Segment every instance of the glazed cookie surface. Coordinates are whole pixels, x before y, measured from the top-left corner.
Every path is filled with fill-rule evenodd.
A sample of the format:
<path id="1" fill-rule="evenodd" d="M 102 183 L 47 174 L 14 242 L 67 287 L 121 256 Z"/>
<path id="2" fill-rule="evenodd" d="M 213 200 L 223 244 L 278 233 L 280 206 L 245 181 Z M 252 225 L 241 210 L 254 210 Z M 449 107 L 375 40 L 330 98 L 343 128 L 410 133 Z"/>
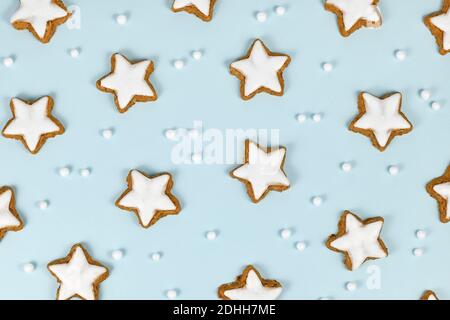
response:
<path id="1" fill-rule="evenodd" d="M 213 17 L 214 6 L 217 0 L 174 0 L 172 6 L 172 10 L 175 12 L 179 12 L 183 11 L 188 13 L 193 14 L 202 20 L 206 22 L 211 21 Z"/>
<path id="2" fill-rule="evenodd" d="M 244 270 L 242 274 L 238 276 L 235 282 L 224 284 L 219 287 L 218 292 L 219 298 L 225 300 L 274 300 L 278 298 L 282 292 L 282 285 L 277 281 L 264 279 L 260 274 L 253 266 L 249 265 Z"/>
<path id="3" fill-rule="evenodd" d="M 64 258 L 52 261 L 48 265 L 48 269 L 52 275 L 56 278 L 59 285 L 56 298 L 58 300 L 69 300 L 73 298 L 79 298 L 83 300 L 97 300 L 99 297 L 99 286 L 109 275 L 108 269 L 92 258 L 84 247 L 80 244 L 75 244 L 71 249 L 68 255 Z"/>
<path id="4" fill-rule="evenodd" d="M 20 0 L 20 4 L 18 9 L 10 19 L 12 26 L 19 30 L 28 29 L 41 43 L 48 43 L 53 36 L 58 26 L 66 22 L 70 15 L 62 0 Z"/>

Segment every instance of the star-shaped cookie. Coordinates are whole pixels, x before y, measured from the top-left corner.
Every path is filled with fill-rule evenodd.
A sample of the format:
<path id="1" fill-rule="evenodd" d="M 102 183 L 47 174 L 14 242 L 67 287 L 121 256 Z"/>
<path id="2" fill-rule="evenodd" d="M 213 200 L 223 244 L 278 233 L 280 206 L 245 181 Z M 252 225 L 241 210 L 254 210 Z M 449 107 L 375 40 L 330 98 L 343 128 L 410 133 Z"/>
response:
<path id="1" fill-rule="evenodd" d="M 157 100 L 157 94 L 149 79 L 154 70 L 154 63 L 150 60 L 144 60 L 136 62 L 132 62 L 122 55 L 117 53 L 111 56 L 112 72 L 97 81 L 96 85 L 99 90 L 105 92 L 110 93 L 114 95 L 114 100 L 119 112 L 123 113 L 127 111 L 137 102 L 145 102 Z"/>
<path id="2" fill-rule="evenodd" d="M 244 164 L 230 172 L 231 177 L 235 178 L 242 182 L 246 185 L 247 192 L 249 196 L 254 203 L 261 201 L 271 190 L 280 192 L 289 189 L 290 183 L 283 169 L 286 155 L 286 148 L 280 147 L 273 149 L 271 148 L 263 149 L 257 144 L 247 139 L 245 142 L 245 155 Z"/>
<path id="3" fill-rule="evenodd" d="M 344 263 L 347 268 L 352 271 L 358 269 L 365 261 L 382 258 L 388 256 L 388 250 L 383 241 L 381 240 L 380 235 L 384 221 L 382 217 L 371 218 L 363 220 L 349 211 L 345 211 L 341 217 L 338 226 L 338 233 L 329 236 L 326 245 L 330 250 L 344 254 Z"/>
<path id="4" fill-rule="evenodd" d="M 57 292 L 57 300 L 68 300 L 74 298 L 79 298 L 85 300 L 97 300 L 99 297 L 99 285 L 109 276 L 109 272 L 107 268 L 92 258 L 84 247 L 80 244 L 75 244 L 71 249 L 68 255 L 64 258 L 50 262 L 47 267 L 51 274 L 56 278 L 59 285 Z"/>
<path id="5" fill-rule="evenodd" d="M 424 292 L 420 299 L 421 300 L 439 300 L 437 296 L 434 291 L 430 290 L 428 290 Z"/>
<path id="6" fill-rule="evenodd" d="M 43 43 L 48 43 L 54 35 L 57 27 L 67 21 L 71 14 L 69 13 L 62 0 L 20 0 L 20 5 L 18 9 L 11 18 L 10 21 L 14 28 L 21 30 L 26 29 L 30 31 L 37 39 Z"/>
<path id="7" fill-rule="evenodd" d="M 363 27 L 372 28 L 376 28 L 380 27 L 382 23 L 382 19 L 378 4 L 379 0 L 325 0 L 325 9 L 336 14 L 338 21 L 338 27 L 342 36 L 347 37 L 357 30 Z"/>
<path id="8" fill-rule="evenodd" d="M 18 140 L 22 142 L 29 152 L 33 154 L 37 154 L 45 143 L 47 139 L 63 134 L 65 130 L 62 124 L 52 115 L 52 111 L 54 104 L 53 98 L 49 96 L 45 96 L 33 101 L 27 101 L 17 98 L 13 98 L 10 103 L 10 107 L 14 117 L 8 121 L 2 132 L 4 137 Z"/>
<path id="9" fill-rule="evenodd" d="M 248 51 L 247 55 L 230 64 L 230 73 L 235 76 L 240 80 L 240 94 L 243 100 L 248 100 L 252 98 L 257 94 L 263 92 L 277 96 L 282 96 L 284 93 L 284 85 L 283 72 L 290 63 L 291 59 L 288 55 L 279 53 L 274 53 L 269 50 L 261 40 L 256 39 Z"/>
<path id="10" fill-rule="evenodd" d="M 15 205 L 15 201 L 14 192 L 12 188 L 5 186 L 0 188 L 0 241 L 8 231 L 18 231 L 23 229 L 23 223 L 16 209 Z"/>
<path id="11" fill-rule="evenodd" d="M 450 207 L 449 203 L 450 195 L 450 164 L 443 175 L 439 177 L 434 179 L 427 184 L 426 189 L 429 194 L 438 202 L 440 218 L 441 223 L 445 223 L 450 222 Z"/>
<path id="12" fill-rule="evenodd" d="M 193 14 L 202 20 L 207 22 L 212 20 L 213 15 L 213 11 L 216 0 L 174 0 L 172 6 L 172 12 L 179 12 L 183 11 L 188 13 Z"/>
<path id="13" fill-rule="evenodd" d="M 429 15 L 424 18 L 424 22 L 436 39 L 439 49 L 440 54 L 444 55 L 450 52 L 450 0 L 444 0 L 440 11 L 433 13 Z"/>
<path id="14" fill-rule="evenodd" d="M 349 125 L 349 129 L 354 132 L 362 134 L 370 138 L 372 143 L 378 150 L 383 151 L 387 148 L 395 136 L 399 136 L 408 133 L 412 130 L 413 126 L 401 111 L 402 97 L 401 93 L 397 92 L 385 95 L 380 98 L 372 95 L 366 92 L 361 92 L 358 98 L 358 105 L 359 113 Z"/>
<path id="15" fill-rule="evenodd" d="M 278 281 L 263 279 L 257 270 L 252 265 L 248 265 L 244 270 L 242 274 L 238 276 L 235 282 L 224 284 L 219 287 L 218 292 L 219 298 L 225 300 L 274 300 L 278 298 L 282 292 L 282 286 Z"/>
<path id="16" fill-rule="evenodd" d="M 177 215 L 181 210 L 181 206 L 179 201 L 171 192 L 173 185 L 173 181 L 172 176 L 168 173 L 160 173 L 156 175 L 149 176 L 138 170 L 131 170 L 128 175 L 127 180 L 128 188 L 119 198 L 116 202 L 116 206 L 124 210 L 134 212 L 138 217 L 140 225 L 146 228 L 150 227 L 160 219 L 168 215 Z"/>

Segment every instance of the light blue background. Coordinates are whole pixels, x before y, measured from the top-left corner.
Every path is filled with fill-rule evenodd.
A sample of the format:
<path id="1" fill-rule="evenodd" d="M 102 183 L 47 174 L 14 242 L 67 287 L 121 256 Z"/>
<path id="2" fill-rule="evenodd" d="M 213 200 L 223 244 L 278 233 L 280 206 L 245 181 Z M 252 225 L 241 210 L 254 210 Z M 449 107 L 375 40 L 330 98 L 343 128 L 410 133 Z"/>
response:
<path id="1" fill-rule="evenodd" d="M 7 234 L 0 244 L 0 298 L 53 299 L 57 288 L 55 280 L 46 269 L 47 262 L 66 255 L 72 244 L 82 241 L 95 258 L 110 267 L 111 275 L 101 286 L 101 299 L 164 299 L 166 289 L 178 288 L 182 299 L 215 299 L 218 285 L 233 280 L 247 264 L 254 263 L 265 277 L 279 280 L 285 287 L 282 299 L 316 299 L 324 296 L 343 299 L 418 299 L 425 289 L 434 289 L 440 298 L 450 298 L 450 226 L 439 223 L 436 203 L 425 191 L 425 183 L 443 173 L 450 160 L 449 92 L 450 57 L 439 56 L 434 39 L 422 22 L 423 16 L 440 8 L 440 0 L 410 0 L 380 1 L 384 22 L 381 30 L 360 30 L 345 40 L 339 35 L 334 15 L 324 10 L 320 0 L 234 0 L 218 1 L 213 22 L 205 23 L 191 15 L 170 12 L 170 1 L 118 0 L 90 0 L 66 1 L 66 5 L 77 4 L 81 9 L 81 30 L 60 27 L 49 45 L 42 45 L 27 32 L 14 30 L 8 22 L 19 1 L 0 1 L 0 57 L 15 55 L 16 63 L 10 69 L 0 66 L 0 119 L 2 128 L 10 116 L 9 99 L 14 96 L 32 99 L 49 93 L 56 99 L 55 114 L 66 126 L 65 134 L 49 141 L 37 156 L 31 156 L 18 141 L 0 138 L 0 184 L 13 186 L 16 190 L 17 206 L 26 223 L 24 231 Z M 257 206 L 250 202 L 242 184 L 230 178 L 227 172 L 235 166 L 174 165 L 170 158 L 172 144 L 163 135 L 165 128 L 191 127 L 194 120 L 202 120 L 207 128 L 281 128 L 281 142 L 288 150 L 285 170 L 293 185 L 284 193 L 272 193 Z M 134 215 L 117 209 L 112 203 L 124 189 L 127 171 L 138 167 L 149 172 L 171 171 L 175 180 L 174 192 L 184 205 L 180 215 L 163 219 L 150 229 L 140 228 Z M 380 95 L 396 89 L 404 94 L 403 110 L 415 127 L 412 133 L 395 139 L 386 152 L 378 152 L 365 137 L 347 131 L 347 125 L 357 112 L 356 97 L 361 89 Z M 272 50 L 289 54 L 294 59 L 285 73 L 286 93 L 282 98 L 260 95 L 249 102 L 242 101 L 238 94 L 238 80 L 228 73 L 228 62 L 243 55 L 254 37 L 261 37 Z M 346 271 L 341 256 L 326 249 L 323 243 L 329 234 L 336 232 L 338 217 L 347 208 L 365 218 L 380 215 L 386 220 L 382 236 L 390 250 L 389 258 L 367 263 L 357 272 Z M 152 78 L 160 97 L 156 103 L 138 104 L 124 115 L 117 113 L 111 96 L 95 89 L 95 81 L 109 71 L 110 55 L 118 50 L 132 59 L 152 58 L 156 68 Z M 382 290 L 368 290 L 366 267 L 375 264 L 380 268 Z M 432 89 L 434 98 L 445 106 L 436 113 L 416 93 L 423 87 Z M 316 125 L 311 119 L 301 126 L 294 118 L 298 112 L 323 112 L 324 120 Z M 253 18 L 256 10 L 268 10 L 270 19 L 260 24 Z M 57 168 L 69 164 L 74 170 L 69 178 L 58 177 Z M 112 261 L 110 251 L 117 248 L 125 249 L 126 255 L 121 261 Z M 129 13 L 129 22 L 121 27 L 114 21 L 114 14 Z M 98 133 L 109 126 L 115 129 L 115 136 L 108 142 Z M 385 171 L 389 164 L 400 164 L 401 173 L 393 178 Z M 293 228 L 295 234 L 288 240 L 280 239 L 279 230 L 285 227 Z M 216 241 L 207 241 L 203 234 L 212 228 L 221 232 Z M 172 60 L 186 57 L 187 65 L 181 72 L 172 66 Z M 29 275 L 22 271 L 22 264 L 34 260 L 37 270 Z M 354 161 L 353 172 L 343 173 L 339 168 L 341 161 Z M 272 12 L 276 4 L 287 5 L 287 14 L 280 18 Z M 392 55 L 396 49 L 406 49 L 407 59 L 400 63 Z M 318 194 L 327 198 L 318 209 L 310 203 L 311 197 Z M 191 50 L 204 49 L 204 58 L 197 62 L 189 57 Z M 301 254 L 293 246 L 298 239 L 308 241 L 308 248 Z M 319 65 L 324 61 L 333 61 L 334 71 L 326 75 Z M 417 240 L 414 233 L 421 227 L 430 233 L 426 240 Z M 346 281 L 358 281 L 359 289 L 351 293 L 345 290 Z M 78 59 L 71 58 L 67 50 L 79 46 L 83 52 Z M 81 178 L 77 171 L 87 166 L 94 170 L 89 178 Z M 48 198 L 51 206 L 45 211 L 38 210 L 36 202 Z M 163 252 L 162 260 L 154 263 L 148 256 L 155 251 Z M 411 252 L 414 247 L 424 247 L 425 255 L 415 258 Z"/>

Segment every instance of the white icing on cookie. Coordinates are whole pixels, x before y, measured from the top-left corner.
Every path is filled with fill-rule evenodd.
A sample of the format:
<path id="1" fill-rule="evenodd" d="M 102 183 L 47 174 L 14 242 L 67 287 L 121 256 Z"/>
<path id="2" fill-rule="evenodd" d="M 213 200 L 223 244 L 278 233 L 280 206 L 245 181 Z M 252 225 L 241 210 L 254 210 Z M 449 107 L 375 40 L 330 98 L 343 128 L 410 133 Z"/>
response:
<path id="1" fill-rule="evenodd" d="M 87 300 L 94 300 L 95 298 L 94 285 L 102 275 L 108 272 L 106 268 L 102 266 L 94 265 L 89 263 L 85 254 L 81 246 L 77 246 L 69 262 L 65 263 L 49 265 L 48 267 L 51 272 L 57 277 L 60 282 L 57 298 L 59 300 L 65 300 L 77 295 Z"/>
<path id="2" fill-rule="evenodd" d="M 441 197 L 447 201 L 446 212 L 446 219 L 450 218 L 450 205 L 449 201 L 450 197 L 450 182 L 446 182 L 446 183 L 439 184 L 434 186 L 433 189 L 436 193 L 438 193 Z"/>
<path id="3" fill-rule="evenodd" d="M 36 33 L 41 39 L 45 38 L 48 26 L 47 23 L 54 20 L 67 16 L 68 14 L 65 10 L 56 4 L 55 4 L 53 0 L 20 0 L 20 6 L 19 8 L 10 19 L 11 23 L 18 22 L 26 22 L 30 24 L 33 28 Z"/>
<path id="4" fill-rule="evenodd" d="M 390 137 L 394 130 L 405 129 L 411 129 L 411 124 L 400 114 L 401 98 L 401 93 L 396 93 L 383 99 L 380 99 L 368 93 L 363 93 L 364 104 L 365 106 L 365 113 L 354 125 L 354 127 L 362 129 L 368 129 L 372 130 L 380 147 L 386 147 Z"/>
<path id="5" fill-rule="evenodd" d="M 380 243 L 379 238 L 383 224 L 381 220 L 372 222 L 365 224 L 361 222 L 352 214 L 346 214 L 345 222 L 346 232 L 343 236 L 337 238 L 329 244 L 330 246 L 341 251 L 346 251 L 351 260 L 352 270 L 355 270 L 359 268 L 367 258 L 380 258 L 388 256 Z"/>
<path id="6" fill-rule="evenodd" d="M 248 273 L 245 286 L 242 288 L 227 290 L 224 293 L 225 296 L 232 300 L 274 300 L 278 298 L 282 291 L 282 287 L 264 287 L 261 281 L 258 276 L 254 270 L 250 270 Z"/>
<path id="7" fill-rule="evenodd" d="M 432 300 L 432 301 L 436 300 L 436 301 L 438 300 L 437 296 L 433 293 L 430 293 L 427 298 L 426 300 Z"/>
<path id="8" fill-rule="evenodd" d="M 141 222 L 145 227 L 149 225 L 152 219 L 157 211 L 175 210 L 177 207 L 175 203 L 166 195 L 166 188 L 171 176 L 164 174 L 153 178 L 149 178 L 136 170 L 131 170 L 131 180 L 132 182 L 131 189 L 118 203 L 118 205 L 128 208 L 136 208 L 138 211 L 139 218 Z"/>
<path id="9" fill-rule="evenodd" d="M 280 148 L 267 153 L 256 145 L 256 144 L 250 140 L 248 150 L 248 162 L 235 170 L 231 173 L 236 177 L 249 181 L 252 187 L 254 197 L 257 201 L 261 198 L 269 187 L 279 185 L 288 187 L 290 184 L 286 176 L 282 170 L 282 166 L 286 151 L 284 148 Z"/>
<path id="10" fill-rule="evenodd" d="M 14 227 L 18 227 L 21 225 L 21 221 L 14 216 L 13 214 L 10 210 L 10 206 L 13 195 L 12 191 L 6 188 L 4 192 L 0 194 L 0 230 L 6 228 Z"/>
<path id="11" fill-rule="evenodd" d="M 173 4 L 173 8 L 176 10 L 184 8 L 188 6 L 194 6 L 201 12 L 206 16 L 208 16 L 210 11 L 211 5 L 212 0 L 175 0 Z"/>
<path id="12" fill-rule="evenodd" d="M 150 60 L 146 60 L 139 62 L 133 64 L 123 56 L 119 54 L 115 54 L 114 57 L 115 64 L 113 72 L 99 81 L 100 86 L 114 91 L 117 98 L 118 107 L 122 110 L 126 109 L 136 96 L 141 96 L 153 98 L 156 94 L 153 88 L 149 84 L 148 79 L 148 69 L 152 63 Z"/>
<path id="13" fill-rule="evenodd" d="M 43 136 L 47 134 L 57 134 L 61 133 L 62 129 L 49 115 L 50 112 L 49 107 L 49 97 L 45 96 L 36 101 L 31 104 L 29 104 L 17 98 L 13 98 L 11 106 L 15 117 L 10 121 L 4 129 L 2 134 L 9 136 L 19 136 L 23 138 L 23 141 L 31 152 L 35 152 L 36 151 Z"/>
<path id="14" fill-rule="evenodd" d="M 374 26 L 380 23 L 381 19 L 381 14 L 379 10 L 378 6 L 373 4 L 374 0 L 327 0 L 326 3 L 332 5 L 336 7 L 342 12 L 343 16 L 343 21 L 345 30 L 348 31 L 361 19 L 363 19 L 374 24 Z"/>
<path id="15" fill-rule="evenodd" d="M 271 56 L 264 46 L 261 40 L 256 40 L 252 48 L 249 57 L 232 63 L 231 68 L 235 69 L 245 77 L 245 96 L 249 96 L 260 88 L 266 88 L 280 94 L 282 91 L 282 86 L 278 77 L 278 72 L 284 68 L 289 59 L 289 57 L 285 55 L 281 55 Z"/>
<path id="16" fill-rule="evenodd" d="M 443 14 L 433 17 L 430 19 L 431 23 L 432 24 L 443 32 L 443 49 L 446 50 L 450 50 L 450 10 L 446 12 L 448 13 Z"/>

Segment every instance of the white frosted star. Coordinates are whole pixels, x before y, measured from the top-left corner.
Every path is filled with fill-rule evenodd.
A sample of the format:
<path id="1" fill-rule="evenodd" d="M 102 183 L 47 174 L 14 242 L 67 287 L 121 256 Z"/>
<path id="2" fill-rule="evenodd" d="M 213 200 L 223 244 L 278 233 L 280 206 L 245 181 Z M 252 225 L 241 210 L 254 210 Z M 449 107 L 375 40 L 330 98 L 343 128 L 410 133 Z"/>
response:
<path id="1" fill-rule="evenodd" d="M 117 107 L 118 107 L 120 112 L 125 112 L 135 103 L 135 99 L 138 101 L 147 101 L 156 100 L 156 93 L 148 78 L 153 70 L 153 63 L 149 60 L 144 60 L 136 63 L 132 63 L 125 57 L 119 54 L 115 54 L 112 59 L 113 69 L 111 73 L 98 81 L 97 85 L 100 89 L 108 92 L 112 92 L 115 94 Z"/>
<path id="2" fill-rule="evenodd" d="M 351 262 L 351 269 L 355 270 L 359 268 L 367 258 L 380 258 L 388 256 L 384 249 L 380 244 L 379 238 L 383 224 L 383 220 L 379 220 L 365 224 L 360 221 L 357 217 L 350 213 L 345 214 L 345 234 L 337 238 L 329 244 L 330 246 L 338 250 L 345 252 L 349 255 Z"/>
<path id="3" fill-rule="evenodd" d="M 450 218 L 450 207 L 449 203 L 450 195 L 450 182 L 445 182 L 447 183 L 438 184 L 433 187 L 434 191 L 440 195 L 446 202 L 447 200 L 446 213 L 446 217 L 447 219 Z"/>
<path id="4" fill-rule="evenodd" d="M 58 300 L 65 300 L 77 296 L 87 300 L 94 300 L 97 298 L 95 292 L 100 278 L 109 272 L 105 267 L 89 263 L 88 259 L 84 251 L 80 245 L 77 245 L 72 248 L 70 260 L 65 263 L 60 263 L 50 264 L 48 267 L 51 272 L 56 276 L 60 285 L 57 297 Z"/>
<path id="5" fill-rule="evenodd" d="M 254 199 L 258 202 L 271 186 L 281 186 L 285 188 L 289 187 L 290 183 L 282 169 L 283 163 L 285 157 L 286 149 L 282 148 L 267 152 L 258 147 L 258 145 L 251 141 L 246 142 L 246 148 L 248 148 L 248 158 L 246 163 L 236 169 L 232 173 L 233 176 L 244 180 L 250 183 Z"/>
<path id="6" fill-rule="evenodd" d="M 118 206 L 130 209 L 136 209 L 141 223 L 145 227 L 150 226 L 153 218 L 158 211 L 173 211 L 178 209 L 178 205 L 167 195 L 167 186 L 171 178 L 169 174 L 164 174 L 151 178 L 148 177 L 136 170 L 132 170 L 130 174 L 131 180 L 131 184 L 130 188 L 117 202 Z"/>
<path id="7" fill-rule="evenodd" d="M 377 5 L 375 4 L 373 0 L 327 0 L 326 3 L 334 6 L 341 10 L 343 16 L 343 20 L 344 26 L 346 31 L 349 31 L 359 20 L 363 19 L 369 22 L 376 24 L 380 23 L 381 19 L 381 15 Z"/>
<path id="8" fill-rule="evenodd" d="M 7 124 L 2 133 L 9 138 L 20 138 L 27 148 L 32 153 L 37 153 L 45 140 L 49 137 L 55 136 L 64 132 L 64 129 L 60 123 L 50 115 L 53 105 L 53 101 L 49 96 L 45 96 L 30 104 L 17 98 L 12 99 L 11 107 L 14 117 Z"/>
<path id="9" fill-rule="evenodd" d="M 249 57 L 232 63 L 231 68 L 236 71 L 244 77 L 244 98 L 249 99 L 261 88 L 275 93 L 281 95 L 283 91 L 282 83 L 279 75 L 290 62 L 290 58 L 286 55 L 274 55 L 268 50 L 260 40 L 256 40 L 250 50 Z"/>
<path id="10" fill-rule="evenodd" d="M 274 300 L 278 298 L 282 291 L 282 287 L 265 287 L 258 276 L 254 270 L 250 270 L 248 273 L 245 286 L 241 288 L 232 289 L 224 291 L 225 296 L 232 300 Z"/>
<path id="11" fill-rule="evenodd" d="M 212 0 L 174 0 L 173 5 L 173 9 L 177 10 L 190 6 L 195 6 L 203 15 L 208 16 L 210 11 L 211 5 Z"/>
<path id="12" fill-rule="evenodd" d="M 6 188 L 0 194 L 0 232 L 2 229 L 20 227 L 22 222 L 11 212 L 10 207 L 13 195 L 12 189 Z"/>
<path id="13" fill-rule="evenodd" d="M 446 50 L 450 50 L 450 11 L 448 12 L 431 18 L 430 20 L 432 24 L 443 32 L 443 49 Z"/>
<path id="14" fill-rule="evenodd" d="M 68 12 L 55 3 L 53 0 L 20 0 L 20 7 L 14 14 L 11 18 L 11 23 L 18 22 L 25 22 L 31 25 L 36 34 L 38 35 L 41 40 L 45 38 L 47 31 L 48 27 L 49 27 L 48 23 L 54 20 L 68 16 Z"/>
<path id="15" fill-rule="evenodd" d="M 380 99 L 368 93 L 363 93 L 362 97 L 364 100 L 365 112 L 360 119 L 355 122 L 353 126 L 357 128 L 371 130 L 374 134 L 378 143 L 382 148 L 386 147 L 391 136 L 395 130 L 408 129 L 412 128 L 411 124 L 404 118 L 400 112 L 401 102 L 402 97 L 400 93 L 393 94 L 383 99 Z"/>

